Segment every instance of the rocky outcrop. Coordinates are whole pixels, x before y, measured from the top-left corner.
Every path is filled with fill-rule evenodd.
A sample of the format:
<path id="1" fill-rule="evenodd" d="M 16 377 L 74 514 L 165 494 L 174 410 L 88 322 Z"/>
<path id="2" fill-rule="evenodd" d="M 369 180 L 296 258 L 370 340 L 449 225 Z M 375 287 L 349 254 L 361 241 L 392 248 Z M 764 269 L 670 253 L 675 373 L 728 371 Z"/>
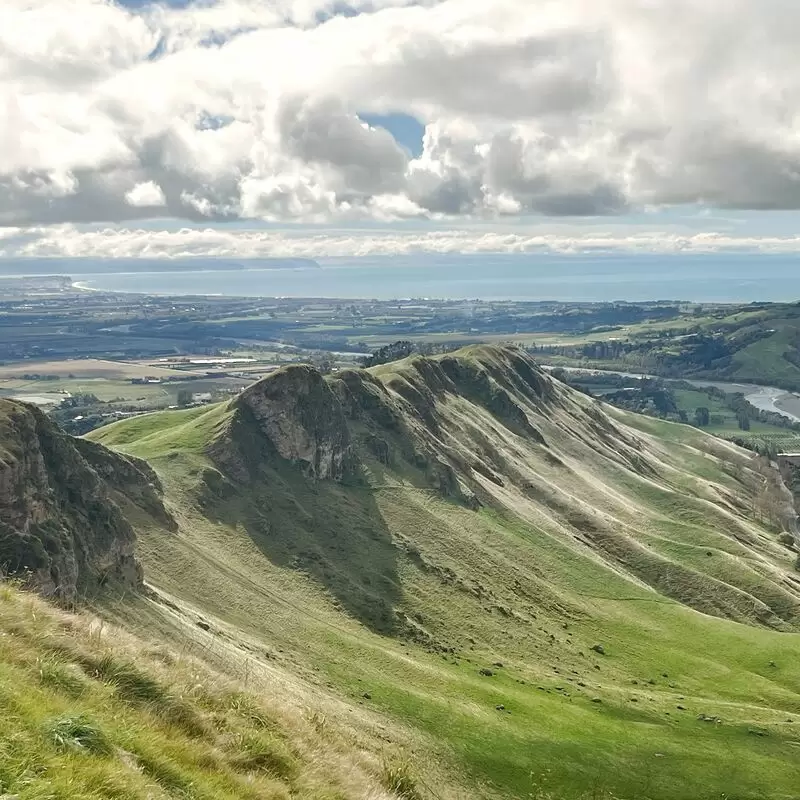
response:
<path id="1" fill-rule="evenodd" d="M 347 369 L 340 372 L 328 381 L 336 393 L 349 419 L 356 420 L 366 420 L 384 429 L 399 433 L 405 433 L 407 429 L 402 411 L 393 400 L 383 383 L 366 371 Z"/>
<path id="2" fill-rule="evenodd" d="M 519 402 L 540 402 L 552 393 L 552 382 L 523 356 L 498 348 L 486 347 L 461 357 L 411 358 L 398 370 L 378 368 L 377 374 L 364 370 L 345 370 L 326 378 L 306 364 L 289 366 L 247 388 L 232 404 L 233 413 L 224 431 L 211 442 L 207 452 L 221 473 L 239 484 L 259 480 L 263 466 L 276 456 L 298 467 L 313 480 L 339 480 L 358 471 L 360 461 L 374 459 L 387 466 L 396 455 L 423 472 L 426 484 L 443 495 L 475 506 L 474 490 L 456 478 L 456 471 L 466 469 L 466 455 L 444 443 L 441 412 L 450 397 L 462 396 L 480 404 L 523 437 L 544 445 L 544 440 Z"/>
<path id="3" fill-rule="evenodd" d="M 159 478 L 151 466 L 144 460 L 130 456 L 124 456 L 92 441 L 76 438 L 71 440 L 83 457 L 117 498 L 123 498 L 165 528 L 174 531 L 178 526 L 173 516 L 165 507 L 163 501 L 163 487 Z"/>
<path id="4" fill-rule="evenodd" d="M 134 589 L 142 584 L 142 571 L 134 555 L 135 533 L 112 498 L 107 473 L 101 476 L 85 456 L 84 444 L 62 432 L 36 407 L 9 400 L 0 400 L 0 571 L 20 577 L 31 587 L 46 595 L 67 603 L 111 585 L 124 589 Z M 116 462 L 122 473 L 135 468 L 127 459 L 100 448 L 107 470 L 114 472 L 110 462 Z"/>
<path id="5" fill-rule="evenodd" d="M 245 410 L 255 422 L 260 432 L 280 457 L 300 466 L 308 476 L 317 479 L 340 479 L 352 471 L 355 461 L 346 416 L 338 396 L 317 370 L 305 365 L 294 365 L 281 370 L 249 387 L 234 402 L 239 410 Z"/>

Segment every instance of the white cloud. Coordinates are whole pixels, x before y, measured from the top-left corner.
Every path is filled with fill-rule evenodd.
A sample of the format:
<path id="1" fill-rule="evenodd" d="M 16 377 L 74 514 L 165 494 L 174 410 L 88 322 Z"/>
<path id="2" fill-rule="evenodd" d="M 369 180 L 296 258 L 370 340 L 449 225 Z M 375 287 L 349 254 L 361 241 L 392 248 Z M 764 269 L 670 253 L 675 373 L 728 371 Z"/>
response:
<path id="1" fill-rule="evenodd" d="M 336 15 L 337 0 L 212 0 L 180 9 L 149 5 L 138 14 L 106 0 L 3 0 L 0 19 L 0 225 L 21 226 L 69 222 L 117 222 L 164 215 L 191 220 L 253 218 L 271 221 L 332 222 L 369 218 L 606 215 L 648 206 L 693 203 L 735 208 L 800 208 L 800 62 L 795 55 L 800 6 L 792 0 L 433 0 L 350 0 L 355 16 Z M 415 160 L 383 129 L 364 126 L 357 113 L 408 113 L 427 124 L 423 154 Z"/>
<path id="2" fill-rule="evenodd" d="M 82 230 L 70 225 L 13 231 L 0 239 L 0 256 L 12 257 L 99 258 L 126 258 L 169 259 L 199 257 L 220 257 L 245 259 L 265 257 L 301 257 L 318 258 L 404 255 L 422 253 L 448 254 L 595 253 L 717 253 L 721 252 L 800 253 L 800 236 L 740 236 L 717 232 L 686 233 L 667 230 L 601 230 L 585 231 L 565 229 L 547 232 L 529 231 L 444 230 L 426 231 L 376 230 L 326 230 L 313 233 L 220 228 L 161 230 L 114 228 Z"/>
<path id="3" fill-rule="evenodd" d="M 165 205 L 166 199 L 162 190 L 154 181 L 148 181 L 137 184 L 129 191 L 125 195 L 125 199 L 128 204 L 136 208 L 147 207 L 159 207 Z"/>

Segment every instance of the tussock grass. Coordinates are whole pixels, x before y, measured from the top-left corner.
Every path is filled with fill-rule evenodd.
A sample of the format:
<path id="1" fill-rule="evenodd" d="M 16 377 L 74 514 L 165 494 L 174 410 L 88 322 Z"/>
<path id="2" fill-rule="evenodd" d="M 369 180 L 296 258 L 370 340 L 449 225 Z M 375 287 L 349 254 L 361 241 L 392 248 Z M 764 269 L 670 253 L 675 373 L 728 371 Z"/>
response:
<path id="1" fill-rule="evenodd" d="M 418 781 L 414 774 L 413 768 L 409 761 L 396 759 L 383 762 L 381 774 L 381 782 L 386 789 L 404 800 L 423 800 L 418 785 Z"/>
<path id="2" fill-rule="evenodd" d="M 82 714 L 75 715 L 67 714 L 48 721 L 45 726 L 46 735 L 60 748 L 70 748 L 85 751 L 95 755 L 108 756 L 114 751 L 111 741 L 100 727 L 88 717 Z"/>
<path id="3" fill-rule="evenodd" d="M 87 683 L 77 667 L 71 664 L 63 662 L 57 655 L 49 655 L 37 660 L 39 679 L 43 685 L 73 698 L 79 698 L 87 688 Z"/>
<path id="4" fill-rule="evenodd" d="M 241 692 L 233 692 L 226 699 L 232 712 L 251 723 L 256 728 L 261 730 L 274 728 L 274 721 L 269 718 L 264 711 L 255 701 L 253 697 Z"/>
<path id="5" fill-rule="evenodd" d="M 276 777 L 288 780 L 293 779 L 298 773 L 298 761 L 285 741 L 275 735 L 259 731 L 255 732 L 249 731 L 242 734 L 235 739 L 233 745 L 233 752 L 230 762 L 240 769 L 248 771 L 252 770 L 263 771 Z"/>
<path id="6" fill-rule="evenodd" d="M 91 618 L 66 614 L 4 582 L 0 587 L 0 795 L 26 800 L 158 800 L 175 797 L 199 800 L 351 800 L 370 796 L 380 798 L 379 781 L 362 771 L 357 782 L 346 774 L 342 782 L 332 769 L 320 770 L 313 756 L 324 746 L 307 724 L 291 725 L 288 717 L 279 717 L 233 683 L 196 662 L 175 655 L 165 662 L 162 647 L 157 652 L 109 625 L 97 625 Z M 297 740 L 301 728 L 309 737 Z"/>
<path id="7" fill-rule="evenodd" d="M 144 672 L 131 662 L 120 659 L 112 653 L 105 653 L 96 661 L 89 660 L 88 665 L 93 667 L 94 675 L 112 685 L 119 696 L 125 700 L 137 703 L 162 703 L 168 701 L 168 695 L 165 687 Z"/>

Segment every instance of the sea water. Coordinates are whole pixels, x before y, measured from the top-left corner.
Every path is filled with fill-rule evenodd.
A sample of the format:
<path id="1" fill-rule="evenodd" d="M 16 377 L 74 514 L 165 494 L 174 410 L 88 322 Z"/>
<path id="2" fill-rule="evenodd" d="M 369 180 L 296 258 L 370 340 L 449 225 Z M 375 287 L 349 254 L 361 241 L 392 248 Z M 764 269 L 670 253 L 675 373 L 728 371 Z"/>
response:
<path id="1" fill-rule="evenodd" d="M 377 257 L 318 259 L 320 268 L 264 269 L 258 262 L 238 261 L 239 269 L 216 270 L 214 259 L 194 259 L 190 270 L 184 262 L 178 271 L 168 261 L 126 262 L 92 259 L 39 259 L 28 268 L 20 258 L 0 269 L 7 274 L 65 274 L 87 289 L 174 295 L 265 296 L 393 299 L 398 298 L 464 298 L 489 300 L 626 301 L 678 300 L 706 302 L 800 301 L 800 255 L 729 254 L 645 255 L 492 255 L 435 255 L 427 254 Z"/>

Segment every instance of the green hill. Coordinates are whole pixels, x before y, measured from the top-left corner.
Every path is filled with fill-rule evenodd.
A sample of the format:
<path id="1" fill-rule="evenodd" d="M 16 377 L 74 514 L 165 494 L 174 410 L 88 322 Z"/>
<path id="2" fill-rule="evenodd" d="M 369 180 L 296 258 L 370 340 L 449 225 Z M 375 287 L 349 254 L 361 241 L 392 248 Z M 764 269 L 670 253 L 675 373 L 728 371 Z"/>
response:
<path id="1" fill-rule="evenodd" d="M 537 350 L 542 357 L 555 362 L 650 373 L 673 378 L 693 378 L 772 385 L 794 391 L 800 389 L 800 305 L 795 304 L 752 304 L 745 306 L 725 306 L 694 313 L 683 313 L 673 319 L 625 326 L 601 336 L 586 335 L 581 341 L 542 346 Z"/>
<path id="2" fill-rule="evenodd" d="M 772 468 L 747 453 L 697 430 L 617 411 L 550 379 L 518 351 L 480 346 L 435 358 L 414 358 L 364 371 L 343 371 L 325 379 L 309 367 L 290 367 L 256 384 L 231 403 L 123 421 L 91 433 L 92 440 L 148 461 L 159 476 L 175 530 L 169 530 L 122 490 L 115 499 L 136 528 L 146 579 L 159 599 L 135 616 L 118 610 L 125 623 L 150 636 L 175 637 L 201 623 L 212 663 L 242 668 L 241 661 L 270 671 L 280 692 L 300 681 L 316 697 L 336 697 L 338 720 L 349 720 L 371 743 L 382 737 L 408 752 L 432 797 L 791 798 L 796 794 L 800 732 L 800 579 L 793 566 L 797 552 L 779 541 L 782 521 L 792 525 L 791 500 Z M 362 712 L 381 727 L 370 729 Z"/>
<path id="3" fill-rule="evenodd" d="M 162 503 L 163 488 L 155 472 L 142 460 L 120 455 L 97 444 L 65 435 L 36 407 L 0 399 L 0 779 L 2 800 L 107 800 L 172 798 L 282 800 L 292 797 L 337 800 L 384 796 L 386 790 L 414 780 L 391 746 L 364 748 L 353 742 L 346 728 L 325 717 L 326 702 L 318 696 L 311 715 L 283 690 L 278 701 L 269 696 L 266 675 L 243 652 L 231 651 L 228 658 L 208 657 L 205 624 L 192 621 L 138 638 L 106 622 L 115 615 L 126 627 L 176 608 L 148 598 L 137 557 L 134 523 L 140 516 L 173 536 L 179 527 Z M 95 602 L 103 617 L 68 614 L 32 594 L 32 590 L 65 608 Z"/>

